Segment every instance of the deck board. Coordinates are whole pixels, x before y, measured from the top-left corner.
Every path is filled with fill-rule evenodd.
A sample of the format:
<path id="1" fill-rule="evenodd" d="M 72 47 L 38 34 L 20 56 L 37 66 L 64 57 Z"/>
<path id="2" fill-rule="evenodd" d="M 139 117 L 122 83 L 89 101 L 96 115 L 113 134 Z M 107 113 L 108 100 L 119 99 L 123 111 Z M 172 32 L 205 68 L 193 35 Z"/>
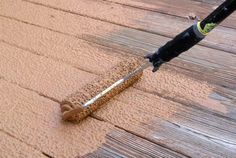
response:
<path id="1" fill-rule="evenodd" d="M 88 118 L 82 123 L 75 125 L 67 123 L 62 123 L 60 117 L 60 109 L 58 103 L 41 96 L 39 94 L 10 83 L 1 79 L 0 82 L 0 102 L 2 106 L 0 109 L 4 116 L 0 123 L 0 135 L 1 139 L 0 143 L 1 147 L 0 151 L 3 150 L 0 155 L 2 157 L 47 157 L 46 155 L 53 157 L 75 157 L 80 155 L 85 152 L 86 146 L 94 146 L 93 137 L 103 130 L 106 130 L 105 126 L 111 127 L 107 134 L 105 142 L 101 145 L 99 150 L 94 149 L 94 154 L 103 150 L 109 150 L 110 154 L 116 152 L 125 155 L 124 150 L 118 150 L 121 143 L 126 144 L 126 150 L 132 152 L 132 155 L 142 155 L 145 157 L 149 155 L 173 157 L 186 157 L 183 155 L 155 144 L 117 128 L 110 124 L 92 118 Z M 87 129 L 84 134 L 79 134 L 83 128 Z M 15 138 L 12 138 L 7 135 L 1 132 L 8 133 Z M 98 126 L 101 127 L 95 130 L 94 126 Z M 118 142 L 113 141 L 111 145 L 113 139 L 117 139 Z M 81 145 L 81 141 L 84 142 L 85 145 Z M 140 146 L 141 143 L 144 147 Z M 64 139 L 61 138 L 63 135 Z"/>
<path id="2" fill-rule="evenodd" d="M 0 110 L 6 116 L 0 123 L 0 130 L 8 133 L 21 142 L 34 148 L 29 154 L 39 153 L 43 156 L 62 157 L 120 157 L 235 157 L 236 151 L 236 48 L 234 44 L 236 40 L 235 27 L 234 21 L 236 16 L 234 14 L 201 43 L 171 62 L 163 66 L 157 73 L 153 74 L 150 69 L 144 71 L 142 79 L 136 84 L 107 103 L 104 107 L 80 124 L 75 125 L 62 123 L 60 117 L 59 104 L 63 98 L 72 93 L 128 56 L 142 56 L 156 49 L 185 28 L 193 23 L 185 17 L 190 11 L 201 17 L 213 8 L 220 1 L 215 2 L 208 0 L 208 2 L 180 0 L 180 8 L 168 0 L 156 1 L 134 0 L 121 1 L 111 0 L 104 1 L 96 0 L 60 0 L 60 4 L 55 0 L 48 1 L 44 0 L 1 0 L 0 21 L 1 25 L 0 40 L 0 96 L 2 105 Z M 95 146 L 86 142 L 81 142 L 80 139 L 90 139 L 89 135 L 95 135 L 104 130 L 108 130 L 104 142 L 90 152 L 84 155 L 80 145 Z M 94 128 L 96 124 L 102 127 L 98 131 L 88 130 L 88 134 L 82 135 L 77 132 L 84 128 L 89 128 L 84 125 L 89 124 Z M 66 139 L 60 139 L 63 130 Z M 202 10 L 198 9 L 204 4 Z M 11 152 L 16 147 L 11 147 Z M 194 84 L 196 88 L 189 86 Z"/>
<path id="3" fill-rule="evenodd" d="M 167 38 L 149 33 L 144 32 L 115 25 L 98 21 L 94 24 L 94 20 L 88 19 L 86 20 L 78 15 L 76 19 L 73 19 L 76 17 L 68 13 L 69 14 L 61 14 L 58 21 L 53 21 L 51 24 L 43 22 L 37 21 L 32 17 L 27 16 L 23 16 L 19 14 L 21 18 L 28 18 L 27 22 L 34 24 L 39 24 L 44 27 L 60 32 L 74 36 L 80 37 L 86 40 L 90 40 L 92 42 L 99 42 L 99 44 L 108 45 L 119 45 L 116 47 L 123 49 L 129 49 L 129 51 L 137 51 L 141 52 L 142 50 L 146 50 L 145 53 L 148 51 L 154 51 L 158 47 L 164 43 L 164 42 L 170 40 Z M 185 53 L 186 56 L 191 55 L 191 52 L 195 53 L 194 57 L 188 57 L 192 60 L 197 57 L 202 59 L 204 61 L 199 61 L 197 58 L 197 64 L 201 66 L 205 63 L 209 64 L 205 67 L 211 68 L 211 66 L 217 64 L 217 69 L 219 64 L 225 64 L 234 63 L 234 59 L 232 62 L 215 61 L 215 58 L 209 62 L 203 59 L 209 60 L 212 57 L 216 56 L 219 60 L 226 55 L 234 57 L 234 55 L 227 54 L 221 51 L 223 55 L 217 56 L 213 54 L 217 54 L 221 53 L 213 49 L 205 49 L 205 47 L 196 47 L 189 51 L 190 53 Z M 52 9 L 46 9 L 43 7 L 37 7 L 40 17 L 45 17 L 41 19 L 46 19 L 50 20 L 47 15 L 49 11 L 53 14 L 60 13 Z M 68 24 L 72 26 L 75 25 L 77 26 L 77 29 L 68 28 L 59 22 L 65 19 L 69 19 Z M 85 29 L 80 26 L 87 25 L 90 22 L 93 28 Z M 234 66 L 230 66 L 225 69 L 227 70 L 232 68 L 235 69 Z M 119 31 L 109 32 L 111 28 Z M 94 32 L 95 27 L 103 29 L 96 29 L 96 32 Z M 29 12 L 29 15 L 33 14 L 33 12 Z M 197 48 L 201 50 L 197 50 L 199 51 L 193 50 Z M 106 32 L 110 34 L 106 36 Z M 99 35 L 103 32 L 103 36 Z M 202 54 L 201 56 L 197 55 L 200 53 Z M 227 59 L 231 59 L 231 57 L 227 57 Z M 25 10 L 27 10 L 28 7 L 26 6 Z M 211 51 L 212 54 L 208 55 Z M 216 68 L 213 70 L 218 71 Z M 108 29 L 107 25 L 110 25 Z M 213 65 L 211 62 L 215 62 Z M 18 8 L 14 10 L 19 10 Z M 230 71 L 233 73 L 235 71 Z M 36 10 L 36 6 L 34 9 Z M 206 52 L 202 51 L 206 50 Z"/>
<path id="4" fill-rule="evenodd" d="M 86 154 L 88 155 L 83 156 L 83 158 L 97 158 L 101 157 L 114 158 L 121 157 L 119 158 L 126 157 L 144 157 L 149 158 L 156 157 L 179 158 L 183 158 L 187 156 L 185 156 L 176 152 L 174 152 L 164 147 L 159 146 L 154 143 L 151 142 L 144 139 L 139 139 L 141 138 L 137 136 L 123 131 L 124 130 L 116 130 L 106 136 L 107 140 L 99 149 L 92 153 Z"/>
<path id="5" fill-rule="evenodd" d="M 145 9 L 143 10 L 148 10 L 152 11 L 171 15 L 184 18 L 188 18 L 192 14 L 196 16 L 200 19 L 204 18 L 223 2 L 222 0 L 203 0 L 205 1 L 200 0 L 196 0 L 190 1 L 192 0 L 181 0 L 177 1 L 165 0 L 160 1 L 150 0 L 106 0 L 113 2 L 130 6 Z M 220 25 L 233 28 L 235 29 L 236 27 L 236 15 L 234 12 L 233 15 L 232 15 L 228 18 L 221 24 Z"/>
<path id="6" fill-rule="evenodd" d="M 201 142 L 201 140 L 203 145 L 205 146 L 200 146 L 198 151 L 197 152 L 201 151 L 202 155 L 212 155 L 216 156 L 217 154 L 213 153 L 214 149 L 210 148 L 209 151 L 205 150 L 206 146 L 204 145 L 211 144 L 208 146 L 216 148 L 223 148 L 222 144 L 222 142 L 220 147 L 210 140 L 201 139 L 197 139 L 194 141 L 195 138 L 193 133 L 189 132 L 185 128 L 185 137 L 183 147 L 179 147 L 179 143 L 177 143 L 171 146 L 169 146 L 169 142 L 171 142 L 175 141 L 179 137 L 184 137 L 178 135 L 173 138 L 173 133 L 176 133 L 175 132 L 168 134 L 164 135 L 160 135 L 159 130 L 157 133 L 160 138 L 156 140 L 155 137 L 151 136 L 147 136 L 147 132 L 141 133 L 143 132 L 140 128 L 144 128 L 148 131 L 152 133 L 153 132 L 155 132 L 155 129 L 148 127 L 152 125 L 147 122 L 138 122 L 133 125 L 133 127 L 136 127 L 140 130 L 134 130 L 130 131 L 136 134 L 140 135 L 145 138 L 150 140 L 154 139 L 157 144 L 161 143 L 161 145 L 163 145 L 178 151 L 187 155 L 192 155 L 196 154 L 195 152 L 191 150 L 189 152 L 188 148 L 184 147 L 187 143 L 189 147 L 189 145 L 193 145 L 197 142 Z M 175 123 L 171 120 L 164 121 L 158 118 L 160 117 L 155 116 L 156 114 L 151 115 L 152 111 L 149 111 L 147 115 L 146 113 L 141 114 L 148 118 L 147 119 L 151 116 L 153 121 L 157 119 L 159 121 L 156 121 L 156 126 L 161 126 L 161 128 L 167 128 L 165 132 L 163 133 L 165 133 L 170 130 L 175 131 L 178 133 L 177 131 L 182 131 L 182 126 L 186 126 L 186 124 L 181 124 L 181 121 L 179 126 L 174 126 L 168 122 L 166 121 L 169 121 L 173 123 Z M 190 121 L 187 125 L 195 124 L 195 127 L 191 130 L 204 130 L 200 133 L 203 133 L 212 139 L 219 136 L 223 133 L 216 133 L 214 128 L 210 130 L 210 127 L 215 127 L 210 124 L 206 122 L 206 124 L 203 129 L 202 127 L 201 122 L 194 123 Z M 39 91 L 39 94 L 41 94 L 45 96 L 48 96 L 48 98 L 54 98 L 59 101 L 61 97 L 57 97 L 55 98 L 54 94 L 55 93 L 46 93 L 41 89 L 37 89 L 37 86 L 35 87 L 30 87 L 26 84 L 30 81 L 30 78 L 27 79 L 28 74 L 21 74 L 21 78 L 25 78 L 23 85 L 24 87 Z M 1 44 L 5 47 L 7 47 L 9 51 L 4 51 L 7 52 L 2 59 L 5 59 L 0 63 L 4 64 L 4 60 L 9 61 L 10 57 L 6 58 L 6 56 L 10 56 L 12 55 L 14 51 L 18 50 L 19 52 L 20 48 L 15 48 L 11 46 L 7 46 L 7 44 Z M 220 123 L 221 118 L 216 117 L 211 119 L 214 120 L 209 122 L 213 124 L 216 119 L 219 124 L 215 125 L 217 126 L 224 126 L 219 130 L 222 130 L 226 124 L 226 122 Z M 119 106 L 123 105 L 124 110 L 120 111 L 117 111 L 118 113 L 124 111 L 126 107 L 127 108 L 128 108 L 132 105 L 137 105 L 139 101 L 130 104 L 126 104 L 119 102 L 118 103 Z M 38 56 L 36 55 L 31 54 L 26 51 L 21 51 L 22 56 L 27 56 L 22 54 L 27 54 L 28 58 L 31 59 L 30 62 L 34 63 L 33 56 Z M 17 66 L 18 72 L 20 72 L 23 70 L 27 72 L 30 71 L 30 72 L 34 70 L 39 71 L 40 71 L 40 69 L 38 70 L 34 68 L 31 70 L 26 70 L 24 66 L 23 67 Z M 123 123 L 118 123 L 114 120 L 109 123 L 111 123 L 122 128 L 127 128 L 126 126 L 122 126 Z M 35 80 L 34 81 L 34 85 L 41 85 L 43 83 L 39 83 L 43 81 L 42 77 Z M 61 91 L 60 89 L 56 90 L 53 86 L 47 86 L 49 91 L 53 91 L 57 94 L 57 91 Z M 198 119 L 200 121 L 205 114 L 203 113 L 194 118 L 194 119 Z M 232 135 L 231 134 L 232 139 L 234 136 L 233 132 L 234 128 L 234 124 L 232 124 L 232 129 L 228 129 Z M 190 112 L 187 107 L 183 106 L 182 105 L 182 110 L 187 111 L 183 113 L 188 114 L 186 112 Z M 102 119 L 109 120 L 109 116 L 97 115 L 100 116 Z M 223 149 L 219 151 L 222 152 L 226 154 L 227 153 L 232 153 L 226 149 Z M 16 76 L 17 74 L 12 73 L 12 79 L 18 78 L 20 78 Z M 106 105 L 111 109 L 116 108 L 111 105 L 115 105 L 118 106 L 116 104 L 112 104 L 110 105 Z M 196 115 L 198 110 L 197 111 L 191 108 L 190 109 L 196 111 L 190 114 L 191 115 Z M 145 127 L 142 127 L 142 123 L 150 125 Z M 19 84 L 21 84 L 19 79 L 14 81 L 15 82 Z M 80 75 L 80 73 L 73 73 L 73 71 L 70 72 L 73 74 L 78 74 L 78 79 Z M 172 108 L 167 106 L 165 111 L 167 111 Z M 126 117 L 130 115 L 128 114 L 127 114 L 123 116 L 122 115 L 118 117 Z M 11 62 L 17 63 L 18 58 Z M 11 63 L 9 63 L 10 65 L 6 67 L 6 68 L 10 70 L 10 67 Z M 160 109 L 161 110 L 156 113 L 160 113 L 165 109 Z M 223 141 L 225 139 L 229 141 L 229 138 L 222 138 Z M 125 98 L 127 97 L 128 99 L 128 94 L 124 94 Z M 149 98 L 155 98 L 155 94 Z M 181 107 L 180 105 L 176 105 L 176 108 Z M 208 115 L 209 119 L 213 116 L 209 115 Z M 189 119 L 184 118 L 185 122 Z M 208 127 L 209 125 L 209 128 L 205 130 L 204 129 L 204 128 Z M 225 135 L 230 137 L 229 133 Z M 224 135 L 227 131 L 223 131 Z M 187 142 L 187 140 L 191 140 L 191 142 Z M 149 76 L 144 76 L 145 79 Z M 63 82 L 56 82 L 61 84 Z M 168 103 L 170 101 L 164 100 Z M 147 102 L 144 104 L 148 104 L 148 100 Z M 141 111 L 138 108 L 137 111 Z M 227 127 L 231 127 L 228 124 Z M 162 141 L 163 138 L 166 141 Z M 228 121 L 226 120 L 222 119 L 224 120 L 222 121 Z M 50 67 L 53 69 L 53 66 Z M 142 86 L 142 80 L 140 83 L 141 83 Z M 126 101 L 124 100 L 126 99 L 121 99 L 122 100 Z M 1 50 L 5 50 L 7 49 L 3 49 Z M 2 73 L 4 76 L 2 77 L 6 76 Z M 131 124 L 128 126 L 131 126 L 132 128 Z M 171 103 L 174 104 L 175 106 L 175 103 Z M 82 85 L 81 82 L 80 85 Z M 73 84 L 72 87 L 74 87 Z M 49 76 L 50 78 L 50 73 Z M 212 135 L 213 132 L 213 137 Z"/>
<path id="7" fill-rule="evenodd" d="M 89 66 L 84 64 L 81 59 L 89 58 L 90 56 L 94 59 L 87 59 L 93 61 L 96 59 L 98 64 L 102 60 L 96 57 L 96 52 L 104 50 L 103 60 L 108 63 L 115 61 L 109 60 L 109 55 L 116 54 L 117 58 L 122 58 L 122 51 L 116 51 L 116 49 L 102 47 L 99 49 L 97 44 L 94 44 L 96 48 L 90 47 L 88 50 L 84 49 L 88 47 L 91 43 L 81 40 L 74 38 L 76 37 L 53 32 L 53 31 L 44 29 L 1 17 L 1 23 L 5 26 L 9 27 L 4 27 L 4 31 L 1 37 L 1 40 L 14 44 L 26 49 L 32 50 L 32 52 L 39 53 L 46 56 L 51 57 L 55 59 L 59 59 L 81 69 L 89 68 Z M 214 70 L 215 74 L 218 70 L 218 78 L 222 74 L 227 81 L 227 75 L 230 83 L 234 84 L 234 72 L 235 70 L 234 63 L 236 56 L 232 54 L 217 50 L 203 47 L 197 46 L 180 56 L 176 61 L 186 64 L 190 63 L 199 67 L 204 67 L 206 71 Z M 149 52 L 156 50 L 156 48 L 162 45 L 163 41 L 167 41 L 170 39 L 161 36 L 140 32 L 133 30 L 128 30 L 119 32 L 119 36 L 114 34 L 109 37 L 105 36 L 104 38 L 108 39 L 110 41 L 101 40 L 99 43 L 109 47 L 109 42 L 116 44 L 121 50 L 125 50 L 129 53 L 132 53 L 136 55 L 144 55 Z M 77 56 L 76 59 L 70 58 L 64 55 L 67 50 L 72 51 L 79 50 L 88 51 L 85 53 L 78 51 L 79 52 L 73 56 Z M 100 73 L 94 68 L 96 67 L 91 67 L 90 71 L 94 73 Z M 49 45 L 49 40 L 53 40 L 54 46 Z M 54 50 L 47 54 L 46 54 L 50 47 Z M 36 36 L 43 31 L 43 36 Z M 33 32 L 33 34 L 29 36 L 29 32 Z M 183 68 L 188 69 L 188 67 L 181 66 Z M 38 46 L 41 41 L 42 46 Z M 79 63 L 75 61 L 81 60 Z M 71 48 L 66 45 L 71 45 Z M 107 63 L 106 67 L 110 65 Z M 38 41 L 32 41 L 33 39 Z M 115 58 L 115 55 L 112 56 Z M 224 61 L 227 59 L 227 62 Z M 59 38 L 59 40 L 55 39 Z M 107 56 L 104 54 L 108 54 Z M 195 68 L 191 68 L 191 70 Z M 86 54 L 91 53 L 88 55 Z"/>
<path id="8" fill-rule="evenodd" d="M 8 134 L 3 132 L 4 131 L 0 130 L 0 140 L 1 138 L 0 144 L 1 148 L 0 149 L 0 156 L 5 158 L 10 157 L 8 158 L 13 157 L 22 158 L 31 157 L 44 158 L 48 158 L 42 152 L 35 149 L 31 146 L 28 145 L 21 141 L 16 139 Z"/>
<path id="9" fill-rule="evenodd" d="M 5 41 L 13 44 L 37 54 L 56 59 L 77 68 L 93 73 L 97 74 L 101 73 L 114 64 L 114 60 L 118 61 L 123 59 L 122 55 L 127 54 L 126 52 L 116 50 L 105 47 L 101 47 L 96 44 L 90 46 L 90 42 L 80 40 L 73 36 L 56 33 L 52 31 L 13 20 L 5 18 L 0 18 L 5 27 L 3 35 L 1 39 Z M 197 46 L 183 55 L 175 61 L 171 63 L 170 68 L 195 78 L 206 81 L 215 85 L 217 85 L 216 92 L 220 92 L 220 95 L 227 94 L 226 92 L 230 92 L 234 99 L 236 94 L 231 92 L 235 89 L 236 82 L 235 77 L 236 76 L 235 72 L 234 62 L 236 59 L 235 55 L 200 46 Z M 144 33 L 140 31 L 130 30 L 119 33 L 120 35 L 114 35 L 110 37 L 106 36 L 102 38 L 111 39 L 107 41 L 101 40 L 97 42 L 106 46 L 111 46 L 110 43 L 117 43 L 116 48 L 123 50 L 128 50 L 134 54 L 143 55 L 148 52 L 139 50 L 149 45 L 149 51 L 154 50 L 163 43 L 162 40 L 168 40 L 168 38 L 162 37 L 157 35 L 153 35 L 149 33 Z M 235 118 L 234 114 L 235 110 L 233 110 L 235 107 L 231 96 L 227 105 L 231 110 L 230 117 Z M 103 59 L 103 66 L 99 64 Z M 43 36 L 38 36 L 39 34 L 43 34 Z M 228 62 L 224 62 L 226 58 Z M 90 63 L 95 63 L 92 65 L 88 64 Z M 75 56 L 75 51 L 78 51 Z M 153 89 L 148 91 L 153 92 Z M 154 44 L 147 44 L 152 42 Z M 68 58 L 68 51 L 70 55 Z M 136 38 L 133 41 L 132 38 Z M 121 40 L 122 44 L 119 44 Z M 79 51 L 83 49 L 83 52 Z M 89 61 L 84 63 L 83 61 Z M 142 86 L 141 88 L 146 88 Z"/>
<path id="10" fill-rule="evenodd" d="M 80 15 L 105 21 L 128 27 L 161 35 L 169 37 L 173 37 L 178 33 L 182 31 L 193 24 L 195 22 L 190 21 L 186 18 L 180 18 L 175 16 L 167 15 L 155 12 L 147 11 L 131 7 L 115 4 L 109 3 L 102 1 L 90 0 L 88 1 L 84 0 L 79 3 L 75 0 L 65 1 L 67 0 L 61 1 L 64 3 L 57 3 L 57 1 L 33 0 L 33 4 L 35 1 L 37 5 L 42 5 L 46 7 L 52 8 L 56 10 L 59 10 L 74 14 Z M 226 51 L 230 52 L 235 53 L 235 47 L 234 47 L 236 32 L 235 34 L 235 29 L 228 28 L 219 26 L 215 29 L 214 33 L 211 34 L 203 41 L 200 44 L 205 46 L 215 48 Z M 101 10 L 94 12 L 97 5 Z M 82 8 L 87 8 L 85 9 L 78 9 L 78 5 Z M 227 37 L 227 41 L 223 40 Z M 126 18 L 120 18 L 124 16 Z"/>

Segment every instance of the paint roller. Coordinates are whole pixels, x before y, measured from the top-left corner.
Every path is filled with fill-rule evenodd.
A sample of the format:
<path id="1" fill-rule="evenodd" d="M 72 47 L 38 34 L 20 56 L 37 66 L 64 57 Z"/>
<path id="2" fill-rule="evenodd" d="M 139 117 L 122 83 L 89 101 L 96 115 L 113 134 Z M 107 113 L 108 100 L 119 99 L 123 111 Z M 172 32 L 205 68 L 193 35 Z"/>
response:
<path id="1" fill-rule="evenodd" d="M 236 0 L 226 0 L 216 9 L 207 17 L 203 20 L 193 25 L 178 35 L 173 39 L 160 48 L 154 53 L 148 54 L 145 59 L 136 57 L 130 57 L 115 66 L 109 71 L 101 76 L 93 82 L 86 85 L 76 92 L 77 93 L 72 94 L 62 101 L 61 105 L 62 116 L 63 120 L 74 121 L 78 122 L 85 118 L 93 112 L 98 109 L 113 97 L 135 83 L 142 75 L 143 70 L 150 66 L 153 66 L 153 72 L 157 71 L 162 64 L 170 61 L 184 52 L 188 50 L 205 38 L 208 34 L 213 29 L 226 18 L 235 11 L 236 7 Z"/>

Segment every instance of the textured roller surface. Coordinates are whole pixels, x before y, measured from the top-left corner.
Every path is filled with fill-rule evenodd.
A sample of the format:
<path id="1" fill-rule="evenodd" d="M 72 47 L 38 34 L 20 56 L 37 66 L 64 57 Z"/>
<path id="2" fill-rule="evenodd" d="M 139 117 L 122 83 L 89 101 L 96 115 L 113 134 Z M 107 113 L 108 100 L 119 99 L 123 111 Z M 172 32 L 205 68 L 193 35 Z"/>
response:
<path id="1" fill-rule="evenodd" d="M 61 103 L 61 107 L 62 115 L 63 120 L 75 121 L 77 122 L 81 120 L 97 109 L 103 104 L 122 91 L 133 84 L 134 83 L 142 76 L 142 72 L 140 72 L 136 75 L 132 76 L 132 77 L 121 84 L 112 89 L 93 103 L 87 107 L 83 107 L 84 104 L 109 87 L 119 80 L 123 78 L 128 74 L 134 71 L 138 68 L 144 63 L 143 59 L 139 58 L 130 57 L 130 58 L 121 62 L 112 68 L 112 69 L 101 76 L 98 77 L 95 81 L 91 83 L 86 85 L 79 90 L 75 93 L 69 96 Z"/>

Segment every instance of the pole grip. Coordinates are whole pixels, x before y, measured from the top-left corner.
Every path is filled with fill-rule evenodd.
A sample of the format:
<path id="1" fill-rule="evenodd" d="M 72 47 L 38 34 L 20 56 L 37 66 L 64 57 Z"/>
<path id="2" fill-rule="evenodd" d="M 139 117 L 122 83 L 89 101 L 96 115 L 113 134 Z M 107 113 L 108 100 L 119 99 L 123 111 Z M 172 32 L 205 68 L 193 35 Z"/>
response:
<path id="1" fill-rule="evenodd" d="M 184 52 L 188 50 L 202 40 L 205 36 L 200 33 L 197 28 L 197 25 L 195 24 L 184 31 L 178 35 L 173 39 L 165 44 L 164 46 L 160 47 L 157 53 L 158 54 L 160 59 L 161 59 L 165 62 L 168 62 L 174 58 L 178 56 L 183 52 Z"/>

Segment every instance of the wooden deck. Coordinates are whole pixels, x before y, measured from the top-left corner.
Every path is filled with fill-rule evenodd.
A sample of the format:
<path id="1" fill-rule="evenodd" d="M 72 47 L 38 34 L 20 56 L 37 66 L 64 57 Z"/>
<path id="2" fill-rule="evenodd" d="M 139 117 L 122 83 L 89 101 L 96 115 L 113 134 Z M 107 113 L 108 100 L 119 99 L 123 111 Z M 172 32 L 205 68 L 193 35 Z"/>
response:
<path id="1" fill-rule="evenodd" d="M 202 19 L 224 0 L 221 0 L 162 0 L 0 0 L 0 9 L 0 113 L 0 157 L 82 157 L 86 158 L 99 157 L 191 157 L 219 157 L 236 158 L 236 17 L 235 13 L 214 30 L 204 41 L 176 59 L 165 65 L 156 73 L 152 74 L 150 69 L 144 71 L 144 75 L 139 82 L 112 100 L 102 109 L 95 113 L 80 124 L 69 124 L 61 121 L 59 104 L 64 98 L 128 56 L 142 56 L 155 50 L 194 22 L 187 17 L 194 15 Z M 108 131 L 104 136 L 105 141 L 93 149 L 93 144 L 83 140 L 88 139 L 93 143 L 93 137 L 106 130 Z M 84 151 L 81 146 L 91 146 L 91 152 Z M 86 128 L 85 124 L 91 124 L 91 128 Z M 94 124 L 100 128 L 93 129 Z"/>

